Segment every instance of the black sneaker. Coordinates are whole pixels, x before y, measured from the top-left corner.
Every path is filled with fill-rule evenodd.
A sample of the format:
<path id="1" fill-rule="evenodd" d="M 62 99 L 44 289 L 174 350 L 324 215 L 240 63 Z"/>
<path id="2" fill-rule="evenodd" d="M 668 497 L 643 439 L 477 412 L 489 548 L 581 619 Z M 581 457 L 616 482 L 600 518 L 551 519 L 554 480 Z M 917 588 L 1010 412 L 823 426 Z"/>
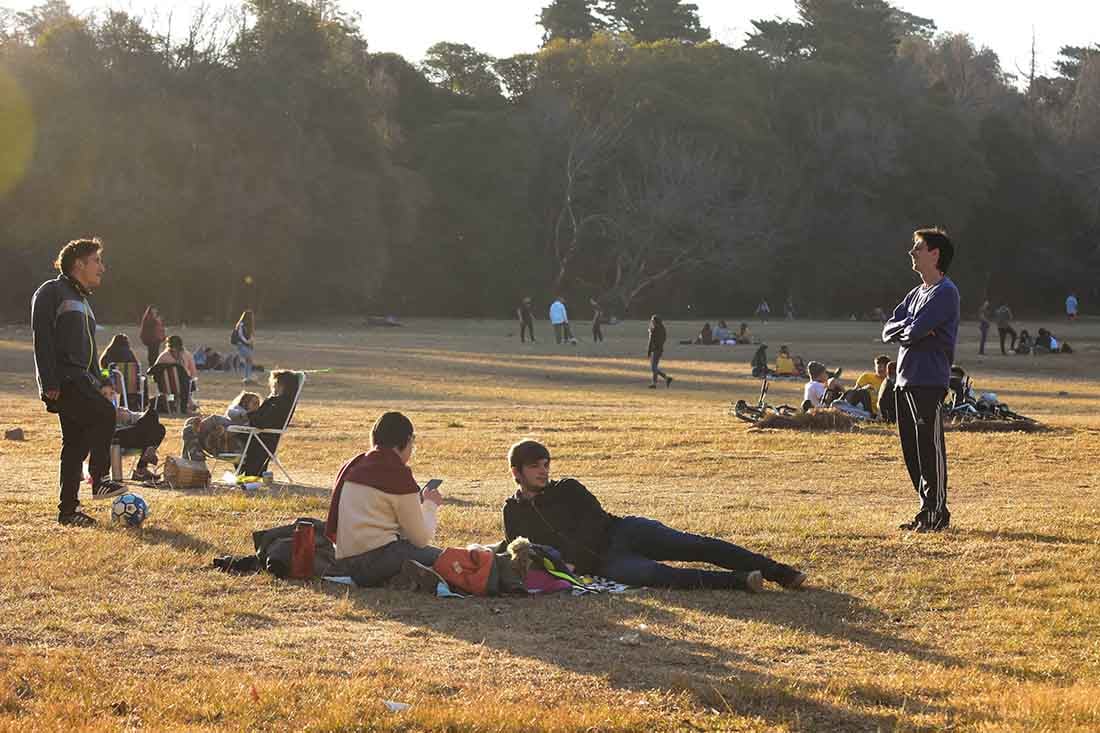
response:
<path id="1" fill-rule="evenodd" d="M 61 525 L 79 527 L 91 527 L 96 525 L 97 521 L 89 515 L 79 511 L 75 511 L 67 514 L 59 514 L 58 521 Z"/>
<path id="2" fill-rule="evenodd" d="M 444 581 L 442 577 L 431 568 L 410 559 L 405 559 L 400 572 L 390 580 L 388 586 L 393 589 L 435 593 L 439 583 Z"/>
<path id="3" fill-rule="evenodd" d="M 154 484 L 158 481 L 158 476 L 147 468 L 136 468 L 132 471 L 130 479 L 132 480 L 145 483 Z"/>
<path id="4" fill-rule="evenodd" d="M 656 389 L 656 383 L 653 383 L 647 386 L 650 389 Z"/>
<path id="5" fill-rule="evenodd" d="M 665 377 L 665 381 L 666 389 L 669 388 L 673 380 L 673 378 L 669 376 Z"/>
<path id="6" fill-rule="evenodd" d="M 109 480 L 103 480 L 92 488 L 92 498 L 96 500 L 107 499 L 118 496 L 127 492 L 127 488 L 120 482 Z"/>
<path id="7" fill-rule="evenodd" d="M 769 581 L 777 584 L 788 590 L 792 590 L 800 588 L 807 579 L 807 575 L 793 567 L 782 563 L 777 563 L 763 572 L 763 578 Z"/>

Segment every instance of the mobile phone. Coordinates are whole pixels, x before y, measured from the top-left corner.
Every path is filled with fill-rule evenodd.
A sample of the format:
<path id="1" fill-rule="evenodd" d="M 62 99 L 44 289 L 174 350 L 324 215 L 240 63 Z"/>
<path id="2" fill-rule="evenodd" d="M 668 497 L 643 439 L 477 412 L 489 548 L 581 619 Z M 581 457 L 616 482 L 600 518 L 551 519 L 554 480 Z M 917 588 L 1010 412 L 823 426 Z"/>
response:
<path id="1" fill-rule="evenodd" d="M 424 484 L 420 491 L 422 497 L 425 492 L 430 490 L 437 489 L 443 483 L 443 479 L 431 479 Z"/>

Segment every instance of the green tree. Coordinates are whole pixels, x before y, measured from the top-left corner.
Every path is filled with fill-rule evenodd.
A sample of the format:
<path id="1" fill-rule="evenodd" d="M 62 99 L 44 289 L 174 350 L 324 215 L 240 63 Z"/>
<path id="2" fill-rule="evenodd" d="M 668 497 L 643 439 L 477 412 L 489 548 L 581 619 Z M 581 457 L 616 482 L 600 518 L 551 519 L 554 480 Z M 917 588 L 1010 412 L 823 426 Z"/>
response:
<path id="1" fill-rule="evenodd" d="M 710 39 L 710 30 L 702 26 L 698 13 L 698 6 L 693 3 L 686 3 L 681 0 L 605 0 L 600 10 L 608 19 L 611 28 L 629 33 L 640 42 L 649 43 L 664 40 L 672 40 L 693 43 L 701 43 Z"/>
<path id="2" fill-rule="evenodd" d="M 543 8 L 538 21 L 544 30 L 543 42 L 544 46 L 554 40 L 588 40 L 598 31 L 604 29 L 604 24 L 594 13 L 597 0 L 554 0 L 550 4 Z"/>
<path id="3" fill-rule="evenodd" d="M 425 74 L 433 83 L 455 94 L 476 97 L 491 97 L 500 95 L 500 81 L 495 75 L 492 68 L 494 59 L 466 44 L 442 42 L 433 45 L 427 50 L 422 67 Z"/>

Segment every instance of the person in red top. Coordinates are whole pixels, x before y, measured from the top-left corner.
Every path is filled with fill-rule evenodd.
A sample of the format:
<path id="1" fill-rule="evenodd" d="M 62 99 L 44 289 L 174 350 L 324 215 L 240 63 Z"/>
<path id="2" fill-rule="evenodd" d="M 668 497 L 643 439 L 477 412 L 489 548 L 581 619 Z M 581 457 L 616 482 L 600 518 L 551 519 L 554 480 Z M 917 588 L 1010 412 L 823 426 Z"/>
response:
<path id="1" fill-rule="evenodd" d="M 149 304 L 143 315 L 140 326 L 140 340 L 147 348 L 147 366 L 152 366 L 156 361 L 166 337 L 165 325 L 159 314 L 157 307 Z"/>

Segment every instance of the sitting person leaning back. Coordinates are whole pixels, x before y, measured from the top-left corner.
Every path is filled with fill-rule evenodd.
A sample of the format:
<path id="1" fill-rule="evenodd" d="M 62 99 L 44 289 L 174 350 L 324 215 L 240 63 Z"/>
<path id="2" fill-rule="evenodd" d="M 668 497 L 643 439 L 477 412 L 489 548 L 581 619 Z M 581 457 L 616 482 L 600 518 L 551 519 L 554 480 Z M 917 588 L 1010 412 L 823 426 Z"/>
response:
<path id="1" fill-rule="evenodd" d="M 633 516 L 617 517 L 606 512 L 595 497 L 576 479 L 550 480 L 550 453 L 544 445 L 527 439 L 513 445 L 508 456 L 512 475 L 519 488 L 516 494 L 507 500 L 502 511 L 507 543 L 524 536 L 534 543 L 554 546 L 577 573 L 600 575 L 628 585 L 684 589 L 697 588 L 761 590 L 765 579 L 789 589 L 799 588 L 807 576 L 794 568 L 723 540 L 676 531 L 653 519 Z M 669 566 L 660 561 L 706 562 L 725 568 L 721 571 Z"/>
<path id="2" fill-rule="evenodd" d="M 116 406 L 116 431 L 112 440 L 124 450 L 141 450 L 142 452 L 130 478 L 134 481 L 156 481 L 156 476 L 147 468 L 151 464 L 155 466 L 158 462 L 157 451 L 165 436 L 166 432 L 155 410 L 150 408 L 140 413 L 117 406 L 118 401 L 114 386 L 109 383 L 100 388 L 102 395 Z"/>
<path id="3" fill-rule="evenodd" d="M 407 559 L 431 567 L 443 550 L 432 546 L 443 496 L 435 489 L 424 491 L 422 496 L 408 464 L 414 449 L 415 435 L 411 421 L 400 412 L 386 412 L 372 426 L 372 450 L 355 457 L 343 466 L 336 479 L 326 525 L 326 533 L 336 546 L 336 564 L 330 573 L 350 576 L 359 586 L 379 586 L 400 573 Z"/>

